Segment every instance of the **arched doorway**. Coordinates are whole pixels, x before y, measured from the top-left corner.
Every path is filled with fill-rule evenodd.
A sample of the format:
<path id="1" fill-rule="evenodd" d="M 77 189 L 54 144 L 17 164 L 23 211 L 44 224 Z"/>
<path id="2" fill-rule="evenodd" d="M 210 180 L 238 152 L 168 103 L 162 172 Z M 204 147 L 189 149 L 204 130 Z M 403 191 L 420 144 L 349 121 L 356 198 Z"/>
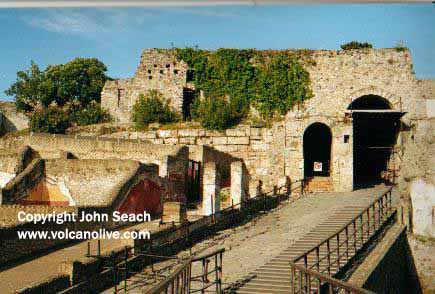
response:
<path id="1" fill-rule="evenodd" d="M 308 126 L 304 133 L 303 138 L 304 173 L 304 177 L 308 179 L 314 177 L 320 176 L 321 177 L 329 177 L 331 168 L 331 151 L 332 135 L 329 127 L 322 123 L 317 122 Z"/>
<path id="2" fill-rule="evenodd" d="M 396 173 L 395 169 L 394 156 L 396 142 L 400 127 L 400 118 L 403 114 L 402 112 L 393 110 L 391 104 L 385 98 L 375 95 L 365 95 L 356 99 L 349 105 L 348 110 L 351 114 L 353 119 L 353 165 L 354 189 L 369 187 L 384 182 L 393 182 Z"/>

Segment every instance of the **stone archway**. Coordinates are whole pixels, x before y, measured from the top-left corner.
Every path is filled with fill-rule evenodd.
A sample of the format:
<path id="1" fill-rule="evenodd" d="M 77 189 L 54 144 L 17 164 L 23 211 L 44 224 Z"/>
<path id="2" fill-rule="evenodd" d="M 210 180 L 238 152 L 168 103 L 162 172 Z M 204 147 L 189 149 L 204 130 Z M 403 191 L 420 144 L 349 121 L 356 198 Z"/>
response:
<path id="1" fill-rule="evenodd" d="M 401 111 L 392 109 L 394 108 L 390 101 L 381 96 L 373 94 L 367 94 L 354 99 L 348 106 L 347 111 L 351 113 L 353 126 L 353 177 L 354 189 L 369 187 L 384 182 L 393 182 L 396 173 L 394 161 L 394 157 L 395 147 L 400 128 L 400 119 L 403 114 Z"/>
<path id="2" fill-rule="evenodd" d="M 327 125 L 317 122 L 308 126 L 304 132 L 303 139 L 304 176 L 308 190 L 313 191 L 330 191 L 332 188 L 332 184 L 330 180 L 331 168 L 332 134 L 330 129 Z"/>

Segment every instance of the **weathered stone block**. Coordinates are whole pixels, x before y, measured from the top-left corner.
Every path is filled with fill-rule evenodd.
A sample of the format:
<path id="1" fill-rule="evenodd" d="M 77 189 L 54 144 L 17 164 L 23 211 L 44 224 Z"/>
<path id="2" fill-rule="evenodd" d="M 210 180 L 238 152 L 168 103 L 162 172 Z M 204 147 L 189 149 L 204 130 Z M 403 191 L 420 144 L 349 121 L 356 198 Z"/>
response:
<path id="1" fill-rule="evenodd" d="M 223 132 L 221 132 L 213 130 L 206 130 L 205 132 L 205 136 L 210 137 L 225 136 L 225 133 Z"/>
<path id="2" fill-rule="evenodd" d="M 142 139 L 153 139 L 157 138 L 157 132 L 155 131 L 150 131 L 146 132 L 137 132 L 137 138 Z"/>
<path id="3" fill-rule="evenodd" d="M 196 144 L 199 145 L 212 145 L 212 138 L 206 137 L 199 137 L 198 139 L 197 137 Z"/>
<path id="4" fill-rule="evenodd" d="M 187 214 L 186 210 L 185 205 L 179 202 L 165 202 L 163 206 L 162 222 L 167 223 L 172 223 L 170 222 L 180 223 L 184 222 L 187 218 Z"/>
<path id="5" fill-rule="evenodd" d="M 204 133 L 204 131 L 200 129 L 180 129 L 178 132 L 178 136 L 181 137 L 197 137 L 203 135 L 199 133 Z"/>
<path id="6" fill-rule="evenodd" d="M 163 140 L 164 144 L 177 144 L 178 142 L 178 138 L 176 137 L 174 138 L 168 138 Z"/>
<path id="7" fill-rule="evenodd" d="M 269 150 L 270 146 L 269 144 L 264 144 L 258 143 L 256 144 L 251 144 L 250 146 L 253 151 L 265 151 Z"/>
<path id="8" fill-rule="evenodd" d="M 228 138 L 226 137 L 213 137 L 212 140 L 213 145 L 226 145 L 228 141 Z"/>
<path id="9" fill-rule="evenodd" d="M 166 138 L 177 137 L 177 130 L 157 130 L 157 137 L 160 138 Z"/>
<path id="10" fill-rule="evenodd" d="M 196 143 L 196 137 L 180 137 L 179 140 L 179 144 L 188 145 L 195 145 Z"/>
<path id="11" fill-rule="evenodd" d="M 262 129 L 260 128 L 250 128 L 250 136 L 261 136 L 262 134 Z"/>
<path id="12" fill-rule="evenodd" d="M 228 136 L 232 136 L 239 137 L 246 136 L 246 131 L 243 129 L 235 128 L 237 129 L 227 129 L 226 131 L 226 135 Z"/>
<path id="13" fill-rule="evenodd" d="M 231 145 L 248 145 L 250 141 L 249 138 L 250 137 L 230 137 L 232 138 L 228 138 L 228 144 Z"/>

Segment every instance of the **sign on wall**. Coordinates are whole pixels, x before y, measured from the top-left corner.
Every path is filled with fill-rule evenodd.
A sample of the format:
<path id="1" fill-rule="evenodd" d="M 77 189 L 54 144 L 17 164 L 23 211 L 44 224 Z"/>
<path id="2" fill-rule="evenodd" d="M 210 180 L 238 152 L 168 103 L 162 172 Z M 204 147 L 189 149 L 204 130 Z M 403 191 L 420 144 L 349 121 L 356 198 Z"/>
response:
<path id="1" fill-rule="evenodd" d="M 314 162 L 313 166 L 313 170 L 317 172 L 323 171 L 322 170 L 322 162 Z"/>

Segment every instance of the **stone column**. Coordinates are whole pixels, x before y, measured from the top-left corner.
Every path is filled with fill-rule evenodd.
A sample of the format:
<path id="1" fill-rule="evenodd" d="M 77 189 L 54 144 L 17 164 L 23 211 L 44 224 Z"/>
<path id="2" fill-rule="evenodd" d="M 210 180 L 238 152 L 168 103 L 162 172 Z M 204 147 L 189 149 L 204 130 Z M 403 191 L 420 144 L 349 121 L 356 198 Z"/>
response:
<path id="1" fill-rule="evenodd" d="M 261 181 L 257 180 L 253 180 L 249 181 L 249 197 L 252 198 L 253 198 L 261 194 Z"/>
<path id="2" fill-rule="evenodd" d="M 236 162 L 231 163 L 231 184 L 230 191 L 232 203 L 235 205 L 238 204 L 234 207 L 242 208 L 243 207 L 243 203 L 245 199 L 245 173 L 244 166 L 242 161 L 234 161 Z M 238 205 L 239 203 L 242 205 Z"/>
<path id="3" fill-rule="evenodd" d="M 284 175 L 279 177 L 278 180 L 277 186 L 280 187 L 287 187 L 285 188 L 280 188 L 282 193 L 286 188 L 286 193 L 288 195 L 290 195 L 291 186 L 290 183 L 291 183 L 289 177 Z"/>
<path id="4" fill-rule="evenodd" d="M 204 215 L 209 215 L 216 212 L 220 211 L 220 188 L 219 183 L 220 181 L 216 163 L 214 162 L 208 162 L 204 164 L 203 186 L 203 190 L 202 213 Z"/>

